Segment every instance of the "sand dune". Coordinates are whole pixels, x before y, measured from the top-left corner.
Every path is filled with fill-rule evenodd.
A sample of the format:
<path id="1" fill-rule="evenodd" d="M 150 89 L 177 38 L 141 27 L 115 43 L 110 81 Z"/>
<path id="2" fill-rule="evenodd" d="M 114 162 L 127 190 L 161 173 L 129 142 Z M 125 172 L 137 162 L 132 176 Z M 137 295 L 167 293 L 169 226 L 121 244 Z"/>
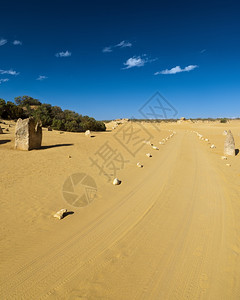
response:
<path id="1" fill-rule="evenodd" d="M 94 133 L 94 138 L 86 138 L 83 133 L 64 133 L 43 131 L 43 149 L 26 152 L 13 150 L 14 127 L 0 137 L 1 172 L 0 181 L 1 198 L 0 283 L 0 299 L 7 299 L 189 299 L 240 299 L 240 293 L 240 170 L 240 154 L 222 161 L 224 138 L 222 131 L 230 128 L 235 138 L 236 148 L 240 147 L 239 122 L 233 120 L 230 124 L 208 123 L 159 124 L 156 128 L 149 124 L 144 124 L 145 130 L 140 130 L 140 124 L 126 123 L 137 131 L 142 140 L 148 140 L 160 150 L 154 150 L 149 144 L 138 142 L 139 150 L 134 153 L 135 145 L 131 146 L 128 139 L 119 133 L 124 124 L 113 130 L 102 133 Z M 96 195 L 89 205 L 81 207 L 71 205 L 63 196 L 62 189 L 68 177 L 80 173 L 84 173 L 93 178 L 97 187 Z M 123 182 L 118 186 L 112 186 L 113 171 L 100 174 L 89 158 L 93 158 L 106 142 L 123 157 L 124 163 L 117 172 L 117 177 Z M 74 212 L 61 220 L 53 219 L 53 214 L 63 207 Z M 169 135 L 176 130 L 176 134 L 162 145 L 158 143 Z M 210 142 L 200 140 L 193 131 L 198 132 Z M 143 168 L 137 168 L 137 162 L 143 163 Z M 211 144 L 217 145 L 215 149 L 210 148 Z M 145 155 L 150 152 L 151 159 Z M 83 193 L 81 189 L 75 193 Z"/>

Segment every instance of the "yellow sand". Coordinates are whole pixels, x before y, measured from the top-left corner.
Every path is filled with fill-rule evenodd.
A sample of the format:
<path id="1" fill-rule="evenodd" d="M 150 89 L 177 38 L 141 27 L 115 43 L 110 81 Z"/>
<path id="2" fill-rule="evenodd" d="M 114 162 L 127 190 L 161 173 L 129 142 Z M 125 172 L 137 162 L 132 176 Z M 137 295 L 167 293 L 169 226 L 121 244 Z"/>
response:
<path id="1" fill-rule="evenodd" d="M 43 131 L 43 149 L 27 152 L 14 150 L 14 126 L 0 136 L 0 195 L 1 199 L 0 272 L 0 299 L 131 299 L 240 299 L 240 154 L 222 161 L 224 137 L 222 131 L 230 128 L 235 138 L 236 148 L 240 148 L 240 122 L 234 121 L 228 124 L 210 123 L 160 124 L 156 130 L 151 124 L 143 124 L 152 137 L 150 141 L 160 148 L 156 150 L 145 144 L 133 157 L 116 139 L 116 134 L 122 125 L 113 131 L 94 133 L 95 137 L 88 138 L 82 133 L 64 133 Z M 67 178 L 76 173 L 86 173 L 95 180 L 97 187 L 96 197 L 91 204 L 84 207 L 74 207 L 63 198 L 62 187 Z M 114 186 L 106 180 L 108 174 L 99 174 L 99 170 L 91 164 L 90 157 L 95 158 L 97 152 L 106 141 L 128 161 L 116 176 L 123 182 L 118 186 Z M 64 207 L 73 213 L 60 220 L 53 218 L 53 214 Z M 177 134 L 164 145 L 159 145 L 159 141 L 171 134 L 170 130 L 175 130 Z M 201 141 L 192 130 L 203 134 L 204 138 L 209 138 L 210 142 Z M 137 162 L 143 164 L 144 168 L 137 168 Z M 133 129 L 140 129 L 139 124 L 134 124 Z M 210 144 L 215 144 L 217 149 L 210 149 Z M 141 129 L 139 134 L 143 139 L 145 135 Z M 152 154 L 152 159 L 145 156 L 148 152 Z M 111 182 L 115 177 L 110 173 Z M 225 163 L 230 163 L 232 167 L 227 167 Z M 76 190 L 79 194 L 85 190 Z"/>

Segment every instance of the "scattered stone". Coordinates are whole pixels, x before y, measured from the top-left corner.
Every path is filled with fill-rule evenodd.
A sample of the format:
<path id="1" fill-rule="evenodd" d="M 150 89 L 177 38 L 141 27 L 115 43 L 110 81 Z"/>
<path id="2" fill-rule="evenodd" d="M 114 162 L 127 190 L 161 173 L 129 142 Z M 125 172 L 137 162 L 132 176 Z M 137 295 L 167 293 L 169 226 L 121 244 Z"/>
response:
<path id="1" fill-rule="evenodd" d="M 22 120 L 23 119 L 18 119 L 15 130 L 15 149 L 24 150 L 28 150 L 37 149 L 41 148 L 42 136 L 42 124 L 38 122 L 36 122 L 31 116 L 30 118 Z"/>
<path id="2" fill-rule="evenodd" d="M 54 217 L 60 219 L 58 220 L 62 219 L 63 219 L 63 218 L 67 212 L 67 209 L 63 209 L 59 210 L 56 214 L 55 212 Z"/>
<path id="3" fill-rule="evenodd" d="M 68 158 L 72 158 L 70 154 L 68 157 Z"/>
<path id="4" fill-rule="evenodd" d="M 85 136 L 90 137 L 91 137 L 91 133 L 90 130 L 88 130 L 85 132 Z"/>
<path id="5" fill-rule="evenodd" d="M 227 160 L 227 157 L 225 156 L 221 156 L 222 161 L 223 160 Z"/>
<path id="6" fill-rule="evenodd" d="M 227 163 L 229 164 L 226 164 L 226 166 L 231 167 L 231 164 Z"/>
<path id="7" fill-rule="evenodd" d="M 8 132 L 9 132 L 9 129 L 8 128 L 4 129 Z"/>
<path id="8" fill-rule="evenodd" d="M 234 138 L 230 130 L 227 133 L 224 145 L 224 154 L 226 155 L 235 156 L 235 143 Z"/>
<path id="9" fill-rule="evenodd" d="M 153 156 L 149 153 L 147 153 L 146 155 L 147 157 L 151 157 Z"/>
<path id="10" fill-rule="evenodd" d="M 52 127 L 50 126 L 48 126 L 47 129 L 48 131 L 52 131 Z"/>
<path id="11" fill-rule="evenodd" d="M 223 135 L 227 135 L 227 131 L 225 129 L 223 132 Z"/>
<path id="12" fill-rule="evenodd" d="M 209 147 L 212 149 L 216 148 L 217 147 L 213 144 Z"/>
<path id="13" fill-rule="evenodd" d="M 3 134 L 3 131 L 0 125 L 0 134 Z"/>
<path id="14" fill-rule="evenodd" d="M 151 147 L 155 150 L 159 150 L 159 148 L 155 146 L 153 146 Z"/>
<path id="15" fill-rule="evenodd" d="M 137 167 L 142 168 L 143 167 L 142 163 L 141 165 L 139 161 L 137 164 Z"/>
<path id="16" fill-rule="evenodd" d="M 205 141 L 208 142 L 210 140 L 206 138 Z"/>
<path id="17" fill-rule="evenodd" d="M 164 145 L 164 142 L 159 142 L 159 144 Z"/>
<path id="18" fill-rule="evenodd" d="M 117 178 L 116 177 L 113 181 L 113 185 L 120 185 L 121 183 L 121 181 Z"/>

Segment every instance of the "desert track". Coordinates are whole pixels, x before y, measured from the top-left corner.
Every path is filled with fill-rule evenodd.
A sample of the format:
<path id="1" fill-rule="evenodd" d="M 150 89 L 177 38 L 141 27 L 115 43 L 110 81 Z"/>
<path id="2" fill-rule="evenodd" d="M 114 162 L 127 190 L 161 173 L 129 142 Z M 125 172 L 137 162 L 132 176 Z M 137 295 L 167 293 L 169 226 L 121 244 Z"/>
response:
<path id="1" fill-rule="evenodd" d="M 31 258 L 28 263 L 21 266 L 17 270 L 6 275 L 0 284 L 0 299 L 165 299 L 240 299 L 240 255 L 239 222 L 239 211 L 235 210 L 236 205 L 232 202 L 232 198 L 236 199 L 240 193 L 236 185 L 232 184 L 219 167 L 218 161 L 206 145 L 200 142 L 192 132 L 180 130 L 169 142 L 154 153 L 150 166 L 138 171 L 142 174 L 124 192 L 115 194 L 117 201 L 107 206 L 102 213 L 80 230 L 76 226 L 67 237 L 45 250 L 44 244 L 40 255 Z M 126 181 L 122 185 L 129 185 Z"/>

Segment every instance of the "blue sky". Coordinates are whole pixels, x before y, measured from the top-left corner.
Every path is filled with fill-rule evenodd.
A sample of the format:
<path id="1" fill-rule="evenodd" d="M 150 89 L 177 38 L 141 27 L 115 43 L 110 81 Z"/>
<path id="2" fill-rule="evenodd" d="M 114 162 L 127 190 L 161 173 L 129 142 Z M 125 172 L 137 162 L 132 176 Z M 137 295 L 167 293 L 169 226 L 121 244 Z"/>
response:
<path id="1" fill-rule="evenodd" d="M 60 106 L 64 109 L 71 109 L 84 115 L 89 115 L 99 119 L 108 119 L 124 117 L 142 117 L 138 110 L 157 90 L 178 110 L 178 117 L 240 117 L 240 21 L 239 14 L 240 4 L 236 1 L 176 1 L 76 1 L 71 0 L 47 1 L 43 0 L 27 1 L 10 1 L 1 2 L 0 35 L 0 98 L 11 100 L 20 95 L 28 95 L 50 104 Z"/>

